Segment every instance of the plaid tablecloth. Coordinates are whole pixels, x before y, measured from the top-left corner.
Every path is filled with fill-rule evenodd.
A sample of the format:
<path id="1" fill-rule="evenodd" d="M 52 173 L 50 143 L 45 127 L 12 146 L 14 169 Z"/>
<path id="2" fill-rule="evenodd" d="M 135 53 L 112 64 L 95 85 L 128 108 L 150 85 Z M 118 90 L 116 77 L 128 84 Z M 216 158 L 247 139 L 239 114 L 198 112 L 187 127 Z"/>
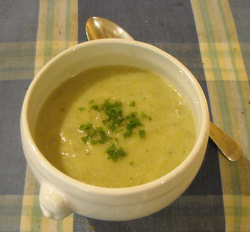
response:
<path id="1" fill-rule="evenodd" d="M 98 0 L 21 0 L 0 0 L 0 231 L 50 231 L 127 232 L 199 231 L 231 231 L 250 232 L 250 227 L 250 104 L 249 78 L 250 74 L 250 0 Z M 218 151 L 213 142 L 209 140 L 206 156 L 198 175 L 186 192 L 172 204 L 159 212 L 145 218 L 124 222 L 110 222 L 91 219 L 74 213 L 62 221 L 55 221 L 44 217 L 40 210 L 38 200 L 39 187 L 26 164 L 21 146 L 19 124 L 20 110 L 25 93 L 33 77 L 48 60 L 68 47 L 87 40 L 85 33 L 85 23 L 90 16 L 99 16 L 107 18 L 122 26 L 137 40 L 152 44 L 166 51 L 178 59 L 191 70 L 203 88 L 209 104 L 211 119 L 239 142 L 243 149 L 244 155 L 239 162 L 233 163 L 225 159 Z"/>

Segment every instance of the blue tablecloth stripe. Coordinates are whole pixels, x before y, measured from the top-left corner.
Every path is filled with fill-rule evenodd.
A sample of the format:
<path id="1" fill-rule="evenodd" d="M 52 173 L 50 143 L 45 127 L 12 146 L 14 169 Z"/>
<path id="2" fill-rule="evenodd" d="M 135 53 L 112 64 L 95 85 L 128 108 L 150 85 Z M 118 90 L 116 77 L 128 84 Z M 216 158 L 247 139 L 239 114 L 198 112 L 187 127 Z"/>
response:
<path id="1" fill-rule="evenodd" d="M 26 167 L 26 161 L 22 150 L 20 134 L 20 115 L 22 103 L 26 92 L 30 82 L 30 80 L 13 80 L 9 81 L 0 81 L 0 129 L 0 186 L 0 195 L 22 195 L 24 190 Z"/>

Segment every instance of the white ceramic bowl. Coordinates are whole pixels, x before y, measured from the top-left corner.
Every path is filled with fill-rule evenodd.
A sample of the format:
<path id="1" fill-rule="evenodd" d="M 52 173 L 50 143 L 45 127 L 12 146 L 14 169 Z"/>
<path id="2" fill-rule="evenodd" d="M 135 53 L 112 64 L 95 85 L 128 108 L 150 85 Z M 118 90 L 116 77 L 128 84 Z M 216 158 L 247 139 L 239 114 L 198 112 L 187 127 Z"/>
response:
<path id="1" fill-rule="evenodd" d="M 40 206 L 45 216 L 57 219 L 61 219 L 74 212 L 93 218 L 107 220 L 127 220 L 134 219 L 149 215 L 164 208 L 181 195 L 188 187 L 196 175 L 200 167 L 203 160 L 207 144 L 209 131 L 209 120 L 207 104 L 203 93 L 198 83 L 191 73 L 178 61 L 170 55 L 155 47 L 141 42 L 116 39 L 103 39 L 83 43 L 73 47 L 63 52 L 54 58 L 44 66 L 31 83 L 24 100 L 21 115 L 21 134 L 24 153 L 29 166 L 40 185 Z M 92 186 L 73 179 L 58 170 L 46 160 L 37 147 L 33 139 L 34 127 L 38 113 L 43 103 L 50 93 L 62 82 L 75 74 L 92 67 L 104 65 L 130 65 L 151 70 L 168 79 L 182 94 L 186 98 L 195 116 L 197 140 L 193 149 L 186 159 L 175 169 L 161 178 L 146 184 L 138 186 L 125 188 L 108 188 Z"/>

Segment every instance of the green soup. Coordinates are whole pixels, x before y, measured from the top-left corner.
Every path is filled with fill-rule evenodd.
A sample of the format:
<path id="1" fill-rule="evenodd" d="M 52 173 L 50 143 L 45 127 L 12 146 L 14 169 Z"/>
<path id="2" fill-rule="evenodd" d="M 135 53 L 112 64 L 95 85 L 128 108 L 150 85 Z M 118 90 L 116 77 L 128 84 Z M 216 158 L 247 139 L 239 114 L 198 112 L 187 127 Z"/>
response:
<path id="1" fill-rule="evenodd" d="M 149 71 L 132 67 L 120 66 L 105 66 L 87 70 L 69 79 L 59 86 L 48 98 L 42 107 L 37 120 L 34 138 L 38 147 L 50 163 L 65 174 L 82 182 L 97 186 L 118 188 L 134 186 L 146 183 L 163 176 L 175 168 L 185 159 L 192 149 L 195 142 L 195 128 L 192 112 L 180 93 L 163 78 Z"/>

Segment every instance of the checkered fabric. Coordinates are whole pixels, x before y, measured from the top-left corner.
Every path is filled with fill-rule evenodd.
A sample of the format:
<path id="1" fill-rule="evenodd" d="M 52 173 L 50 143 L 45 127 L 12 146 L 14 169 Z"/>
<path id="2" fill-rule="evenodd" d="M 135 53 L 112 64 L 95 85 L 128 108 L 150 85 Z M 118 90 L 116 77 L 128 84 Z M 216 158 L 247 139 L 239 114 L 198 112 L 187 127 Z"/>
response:
<path id="1" fill-rule="evenodd" d="M 249 86 L 250 72 L 250 0 L 99 0 L 0 0 L 0 190 L 0 231 L 27 231 L 132 232 L 194 231 L 203 232 L 207 231 L 250 232 L 250 90 Z M 222 156 L 213 142 L 209 141 L 204 161 L 198 175 L 184 194 L 169 206 L 159 212 L 145 218 L 123 222 L 110 222 L 91 219 L 74 213 L 63 220 L 57 221 L 43 217 L 41 212 L 38 198 L 39 186 L 26 163 L 21 146 L 19 123 L 22 102 L 31 80 L 46 62 L 65 49 L 87 40 L 85 33 L 85 23 L 90 16 L 99 16 L 107 18 L 119 24 L 131 34 L 134 39 L 155 45 L 180 60 L 195 76 L 203 89 L 209 105 L 211 120 L 234 138 L 242 146 L 243 156 L 239 162 L 230 162 Z"/>

